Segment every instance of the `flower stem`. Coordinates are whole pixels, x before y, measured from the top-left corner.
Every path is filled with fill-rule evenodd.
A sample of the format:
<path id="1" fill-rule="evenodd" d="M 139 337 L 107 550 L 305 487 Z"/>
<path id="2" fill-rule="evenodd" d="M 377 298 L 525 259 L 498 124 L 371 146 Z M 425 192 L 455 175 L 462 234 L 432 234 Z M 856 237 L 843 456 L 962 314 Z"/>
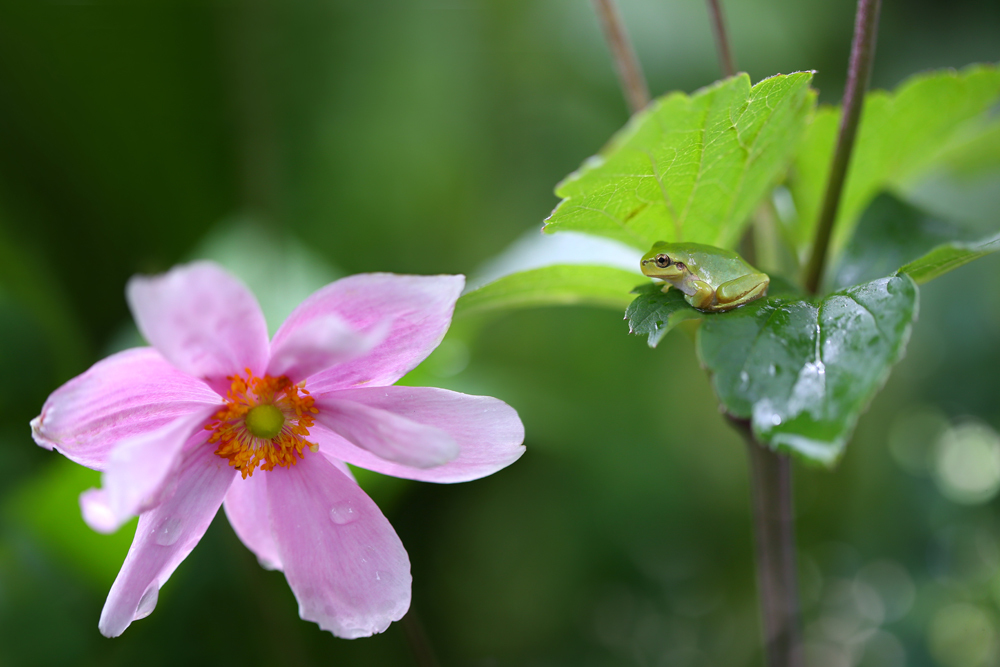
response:
<path id="1" fill-rule="evenodd" d="M 441 667 L 439 663 L 422 624 L 411 604 L 411 608 L 400 621 L 406 639 L 418 667 Z"/>
<path id="2" fill-rule="evenodd" d="M 765 649 L 769 667 L 798 667 L 802 665 L 794 528 L 791 461 L 788 456 L 776 453 L 754 442 L 749 442 L 748 447 L 752 473 L 752 489 L 756 543 L 758 585 L 760 590 Z"/>
<path id="3" fill-rule="evenodd" d="M 757 442 L 752 433 L 749 421 L 730 417 L 731 424 L 744 435 L 747 445 L 750 468 L 758 584 L 764 644 L 768 667 L 803 667 L 799 612 L 792 487 L 792 463 L 789 457 L 775 452 Z"/>
<path id="4" fill-rule="evenodd" d="M 707 0 L 707 1 L 720 62 L 720 66 L 724 77 L 732 77 L 736 72 L 735 61 L 728 40 L 722 8 L 719 0 Z"/>
<path id="5" fill-rule="evenodd" d="M 612 53 L 621 87 L 632 114 L 644 108 L 650 101 L 648 89 L 642 70 L 614 0 L 593 0 L 594 5 L 604 34 Z"/>
<path id="6" fill-rule="evenodd" d="M 809 292 L 816 294 L 822 280 L 831 235 L 836 218 L 854 143 L 862 112 L 865 93 L 869 82 L 874 55 L 879 12 L 881 0 L 858 0 L 853 40 L 838 135 L 810 259 L 807 265 L 805 283 Z"/>

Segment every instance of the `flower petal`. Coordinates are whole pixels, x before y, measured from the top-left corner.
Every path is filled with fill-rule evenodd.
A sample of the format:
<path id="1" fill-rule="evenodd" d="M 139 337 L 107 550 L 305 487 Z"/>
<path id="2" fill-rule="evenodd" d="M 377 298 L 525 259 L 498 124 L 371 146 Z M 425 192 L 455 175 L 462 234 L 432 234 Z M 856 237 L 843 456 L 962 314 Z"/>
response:
<path id="1" fill-rule="evenodd" d="M 229 385 L 225 377 L 243 373 L 246 367 L 258 375 L 264 372 L 268 360 L 269 348 L 266 323 L 258 302 L 242 283 L 218 266 L 208 262 L 197 262 L 175 268 L 164 274 L 152 277 L 134 276 L 127 285 L 126 296 L 140 332 L 166 359 L 180 370 L 196 377 L 206 379 L 215 389 L 224 391 Z"/>
<path id="2" fill-rule="evenodd" d="M 460 453 L 458 444 L 448 433 L 434 426 L 424 425 L 394 413 L 358 402 L 340 399 L 343 392 L 332 392 L 316 399 L 314 406 L 318 411 L 315 417 L 316 421 L 359 447 L 372 453 L 381 459 L 416 468 L 428 468 L 441 465 L 456 458 Z"/>
<path id="3" fill-rule="evenodd" d="M 82 515 L 85 522 L 89 527 L 98 532 L 107 534 L 115 532 L 121 525 L 112 511 L 109 504 L 106 493 L 103 489 L 91 488 L 80 494 L 79 501 Z"/>
<path id="4" fill-rule="evenodd" d="M 353 482 L 336 469 L 325 457 L 307 453 L 293 468 L 276 468 L 268 473 L 267 488 L 272 526 L 286 577 L 299 604 L 299 615 L 342 638 L 356 638 L 384 631 L 392 621 L 400 619 L 409 608 L 411 579 L 408 556 L 396 533 L 373 501 Z"/>
<path id="5" fill-rule="evenodd" d="M 322 314 L 312 319 L 299 319 L 297 326 L 281 329 L 275 337 L 267 372 L 271 376 L 288 376 L 294 384 L 322 370 L 367 353 L 384 339 L 387 327 L 381 326 L 363 334 L 335 314 Z"/>
<path id="6" fill-rule="evenodd" d="M 375 386 L 390 385 L 415 367 L 437 347 L 449 327 L 455 304 L 464 284 L 464 276 L 409 276 L 381 273 L 354 275 L 335 282 L 314 293 L 295 310 L 275 336 L 276 343 L 290 330 L 315 317 L 332 313 L 344 319 L 350 326 L 367 333 L 388 325 L 388 333 L 384 340 L 366 355 L 337 365 L 310 378 L 309 389 L 315 394 L 365 383 Z"/>
<path id="7" fill-rule="evenodd" d="M 464 394 L 436 388 L 392 386 L 377 388 L 361 388 L 339 391 L 330 395 L 373 408 L 395 413 L 417 423 L 430 425 L 448 433 L 459 444 L 460 454 L 454 460 L 433 468 L 419 469 L 386 461 L 356 446 L 317 423 L 310 431 L 310 438 L 319 444 L 323 452 L 357 466 L 396 477 L 443 483 L 463 482 L 483 477 L 510 465 L 524 453 L 524 428 L 515 410 L 499 399 Z"/>
<path id="8" fill-rule="evenodd" d="M 105 469 L 110 451 L 122 440 L 155 431 L 180 416 L 190 414 L 207 405 L 222 405 L 219 396 L 204 383 L 175 369 L 153 348 L 145 347 L 123 351 L 98 362 L 85 372 L 69 381 L 52 393 L 46 401 L 39 416 L 31 422 L 32 434 L 37 444 L 48 449 L 55 449 L 75 462 L 99 470 Z"/>
<path id="9" fill-rule="evenodd" d="M 271 527 L 271 523 L 268 512 L 267 487 L 268 472 L 260 470 L 257 474 L 243 479 L 236 479 L 230 487 L 223 504 L 228 520 L 239 538 L 256 556 L 262 567 L 271 570 L 281 570 L 282 566 Z"/>
<path id="10" fill-rule="evenodd" d="M 216 513 L 236 473 L 224 459 L 215 455 L 211 447 L 198 447 L 187 453 L 179 473 L 176 491 L 169 500 L 141 515 L 130 550 L 110 592 L 101 614 L 99 629 L 107 637 L 119 636 L 132 622 L 148 615 L 155 606 L 159 589 L 200 540 Z"/>
<path id="11" fill-rule="evenodd" d="M 214 406 L 178 418 L 157 430 L 123 441 L 110 453 L 107 469 L 102 476 L 102 486 L 105 491 L 108 508 L 119 525 L 130 518 L 155 506 L 171 491 L 173 479 L 181 462 L 181 452 L 206 442 L 210 435 L 202 426 L 218 408 Z"/>

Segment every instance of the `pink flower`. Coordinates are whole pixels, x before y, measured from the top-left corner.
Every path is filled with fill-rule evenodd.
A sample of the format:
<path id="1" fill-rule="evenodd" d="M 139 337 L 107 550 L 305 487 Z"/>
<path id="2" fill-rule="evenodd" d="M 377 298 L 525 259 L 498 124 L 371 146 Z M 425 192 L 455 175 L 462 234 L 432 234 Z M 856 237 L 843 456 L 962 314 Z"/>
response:
<path id="1" fill-rule="evenodd" d="M 199 262 L 153 277 L 134 277 L 127 286 L 127 298 L 138 327 L 153 347 L 132 349 L 110 356 L 54 391 L 31 426 L 36 443 L 103 473 L 101 489 L 90 489 L 80 497 L 85 520 L 96 530 L 111 531 L 136 514 L 140 516 L 133 543 L 102 611 L 99 627 L 105 636 L 116 636 L 154 609 L 159 589 L 201 538 L 221 504 L 235 531 L 265 567 L 283 571 L 298 601 L 300 616 L 341 637 L 354 638 L 383 631 L 409 609 L 411 576 L 408 555 L 387 519 L 354 481 L 345 462 L 397 477 L 444 483 L 477 479 L 509 465 L 523 453 L 523 427 L 515 411 L 500 400 L 437 389 L 390 386 L 424 359 L 443 339 L 465 279 L 461 276 L 356 275 L 334 282 L 311 295 L 291 314 L 269 343 L 264 318 L 255 297 L 239 282 L 214 264 Z"/>

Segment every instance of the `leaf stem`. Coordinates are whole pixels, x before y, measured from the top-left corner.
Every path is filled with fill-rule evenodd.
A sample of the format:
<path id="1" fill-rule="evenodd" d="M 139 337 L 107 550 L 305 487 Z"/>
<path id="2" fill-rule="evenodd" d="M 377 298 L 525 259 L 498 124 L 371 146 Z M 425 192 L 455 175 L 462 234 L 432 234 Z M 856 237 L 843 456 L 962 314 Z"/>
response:
<path id="1" fill-rule="evenodd" d="M 614 0 L 592 0 L 606 40 L 610 47 L 621 87 L 632 114 L 636 113 L 647 106 L 650 100 L 648 89 L 642 70 Z"/>
<path id="2" fill-rule="evenodd" d="M 807 266 L 805 283 L 808 291 L 816 294 L 822 280 L 831 235 L 836 218 L 854 143 L 862 112 L 865 93 L 868 87 L 875 50 L 877 28 L 881 0 L 858 0 L 853 40 L 838 135 L 825 194 L 818 222 L 810 259 Z"/>
<path id="3" fill-rule="evenodd" d="M 730 77 L 736 74 L 735 61 L 728 40 L 722 8 L 719 0 L 707 0 L 708 7 L 720 62 L 720 66 L 724 77 Z"/>
<path id="4" fill-rule="evenodd" d="M 765 651 L 768 667 L 803 667 L 803 660 L 800 630 L 793 506 L 792 463 L 789 457 L 759 444 L 752 435 L 749 421 L 730 417 L 731 424 L 745 436 L 750 464 L 758 584 Z"/>

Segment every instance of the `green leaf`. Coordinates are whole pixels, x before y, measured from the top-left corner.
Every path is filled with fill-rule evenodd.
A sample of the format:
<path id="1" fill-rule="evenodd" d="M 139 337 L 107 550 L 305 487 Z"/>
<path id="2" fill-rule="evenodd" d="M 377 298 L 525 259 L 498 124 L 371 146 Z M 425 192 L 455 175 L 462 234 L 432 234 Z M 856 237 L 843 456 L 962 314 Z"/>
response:
<path id="1" fill-rule="evenodd" d="M 940 244 L 960 240 L 971 240 L 968 231 L 952 223 L 931 215 L 902 201 L 890 193 L 882 193 L 874 200 L 861 217 L 851 241 L 845 249 L 836 268 L 833 284 L 835 289 L 842 288 L 894 274 L 905 264 L 922 256 Z"/>
<path id="2" fill-rule="evenodd" d="M 679 290 L 671 289 L 665 294 L 662 290 L 662 284 L 650 284 L 635 288 L 634 293 L 638 295 L 628 306 L 625 316 L 629 323 L 630 333 L 641 335 L 648 335 L 648 345 L 654 349 L 665 335 L 676 326 L 686 320 L 703 318 L 704 314 L 689 305 Z"/>
<path id="3" fill-rule="evenodd" d="M 976 242 L 953 242 L 941 245 L 937 247 L 922 257 L 901 267 L 899 271 L 908 275 L 918 284 L 923 284 L 955 269 L 978 258 L 1000 250 L 1000 233 Z"/>
<path id="4" fill-rule="evenodd" d="M 698 353 L 703 365 L 712 373 L 715 390 L 728 415 L 750 421 L 756 439 L 774 449 L 793 452 L 810 461 L 831 465 L 839 458 L 861 412 L 887 378 L 892 365 L 901 358 L 917 311 L 918 290 L 908 276 L 891 276 L 831 294 L 821 300 L 768 298 L 720 315 L 706 315 L 698 335 Z"/>
<path id="5" fill-rule="evenodd" d="M 636 273 L 606 266 L 582 265 L 554 265 L 508 275 L 461 296 L 457 302 L 455 316 L 465 316 L 501 309 L 520 308 L 538 306 L 585 304 L 624 309 L 632 299 L 630 291 L 645 279 Z"/>
<path id="6" fill-rule="evenodd" d="M 784 173 L 816 98 L 809 86 L 811 71 L 767 78 L 751 88 L 749 77 L 743 73 L 691 94 L 672 93 L 658 99 L 632 119 L 603 150 L 557 186 L 556 194 L 564 199 L 546 221 L 545 231 L 576 230 L 609 237 L 645 250 L 657 241 L 692 241 L 730 248 L 738 241 L 751 210 Z"/>
<path id="7" fill-rule="evenodd" d="M 903 272 L 909 274 L 918 284 L 922 284 L 982 256 L 1000 249 L 1000 235 L 977 240 L 971 231 L 931 215 L 900 200 L 891 194 L 883 193 L 876 198 L 864 213 L 850 242 L 843 254 L 835 274 L 834 287 L 844 287 Z"/>
<path id="8" fill-rule="evenodd" d="M 641 335 L 648 335 L 648 345 L 654 349 L 667 333 L 683 321 L 703 318 L 706 314 L 689 305 L 679 290 L 672 289 L 666 292 L 662 291 L 662 283 L 655 284 L 651 283 L 634 288 L 633 293 L 638 295 L 629 305 L 626 311 L 626 318 L 629 322 L 630 333 Z M 797 287 L 783 277 L 772 275 L 768 293 L 770 297 L 781 296 L 799 296 L 799 291 Z"/>
<path id="9" fill-rule="evenodd" d="M 901 187 L 928 169 L 950 144 L 970 129 L 963 124 L 979 116 L 1000 97 L 1000 69 L 991 65 L 977 65 L 959 72 L 948 70 L 917 75 L 902 83 L 894 92 L 874 91 L 867 96 L 832 239 L 831 256 L 835 258 L 846 245 L 861 214 L 879 191 L 891 186 Z M 789 232 L 798 251 L 804 255 L 811 245 L 830 166 L 841 109 L 826 107 L 818 110 L 806 132 L 795 159 L 790 185 L 797 211 L 797 218 Z"/>

